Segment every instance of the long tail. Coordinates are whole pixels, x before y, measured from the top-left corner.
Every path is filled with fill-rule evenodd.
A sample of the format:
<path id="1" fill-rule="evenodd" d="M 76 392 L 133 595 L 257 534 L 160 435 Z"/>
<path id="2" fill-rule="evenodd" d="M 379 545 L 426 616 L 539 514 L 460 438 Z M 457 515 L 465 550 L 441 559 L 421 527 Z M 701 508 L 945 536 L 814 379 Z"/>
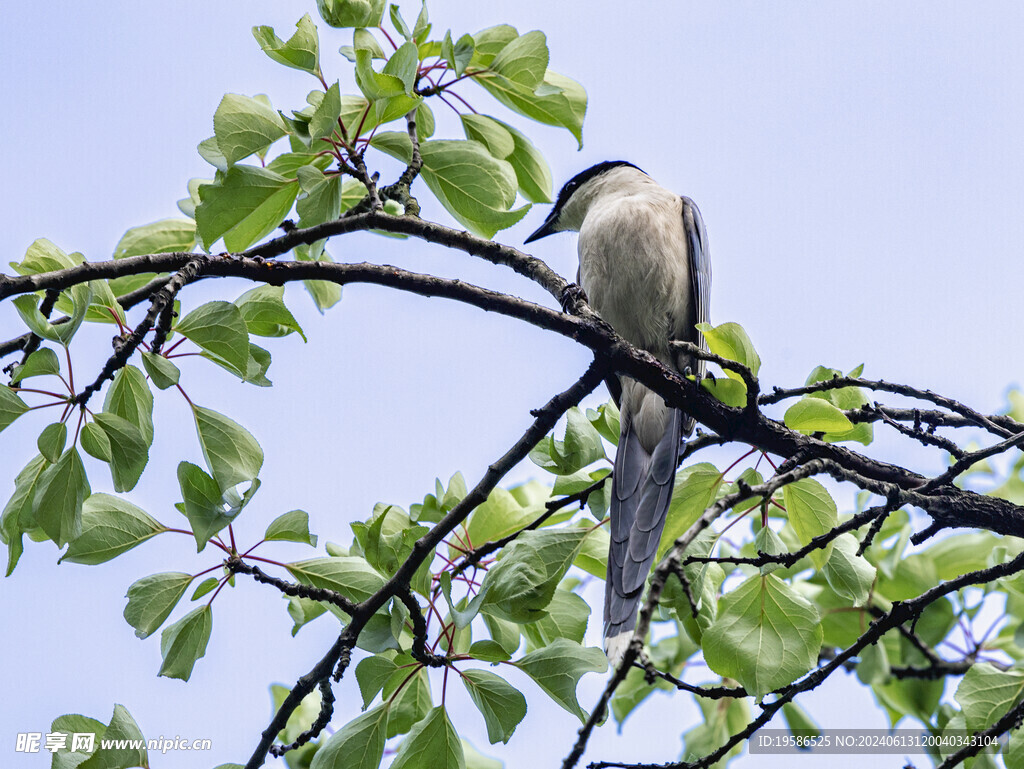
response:
<path id="1" fill-rule="evenodd" d="M 672 495 L 680 442 L 684 431 L 684 421 L 691 422 L 677 409 L 670 409 L 665 431 L 650 454 L 641 444 L 630 413 L 624 409 L 621 418 L 620 438 L 613 471 L 613 485 L 610 509 L 611 536 L 605 597 L 604 626 L 605 650 L 612 664 L 617 664 L 627 648 L 636 624 L 638 606 L 647 577 L 656 555 Z"/>

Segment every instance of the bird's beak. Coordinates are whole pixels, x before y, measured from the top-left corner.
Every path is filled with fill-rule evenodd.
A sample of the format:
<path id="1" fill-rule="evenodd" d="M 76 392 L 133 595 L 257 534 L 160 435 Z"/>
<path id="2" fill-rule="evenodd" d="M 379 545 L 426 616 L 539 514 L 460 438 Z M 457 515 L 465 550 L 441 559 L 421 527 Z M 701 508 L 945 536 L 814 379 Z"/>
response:
<path id="1" fill-rule="evenodd" d="M 555 233 L 555 223 L 557 218 L 555 209 L 554 208 L 540 227 L 524 240 L 524 245 Z"/>

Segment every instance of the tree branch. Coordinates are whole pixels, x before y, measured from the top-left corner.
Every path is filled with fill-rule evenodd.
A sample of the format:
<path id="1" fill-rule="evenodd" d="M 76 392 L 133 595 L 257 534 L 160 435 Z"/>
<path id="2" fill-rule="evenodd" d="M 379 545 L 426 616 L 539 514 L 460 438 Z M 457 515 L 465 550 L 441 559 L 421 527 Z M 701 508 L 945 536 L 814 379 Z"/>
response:
<path id="1" fill-rule="evenodd" d="M 576 405 L 602 382 L 606 372 L 606 364 L 595 359 L 582 377 L 568 389 L 557 395 L 535 413 L 535 420 L 514 445 L 499 459 L 491 465 L 476 486 L 439 522 L 413 546 L 412 552 L 387 583 L 372 596 L 354 607 L 351 620 L 332 647 L 310 672 L 299 679 L 278 710 L 246 765 L 246 769 L 255 769 L 262 765 L 278 733 L 305 696 L 337 667 L 335 677 L 339 678 L 348 663 L 348 657 L 367 621 L 389 600 L 407 590 L 413 575 L 444 538 L 487 498 L 500 480 L 517 464 L 525 458 L 534 445 L 552 429 L 559 418 L 570 408 Z"/>

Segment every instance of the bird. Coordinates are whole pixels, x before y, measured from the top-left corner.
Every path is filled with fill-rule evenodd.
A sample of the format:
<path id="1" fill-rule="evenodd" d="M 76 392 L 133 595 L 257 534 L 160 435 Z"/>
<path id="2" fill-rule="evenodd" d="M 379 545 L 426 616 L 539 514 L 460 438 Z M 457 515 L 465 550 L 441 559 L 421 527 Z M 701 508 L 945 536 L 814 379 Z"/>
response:
<path id="1" fill-rule="evenodd" d="M 677 339 L 708 348 L 696 324 L 709 322 L 711 271 L 706 230 L 699 210 L 691 199 L 669 191 L 631 162 L 619 160 L 599 163 L 577 174 L 563 186 L 545 222 L 525 240 L 527 244 L 561 231 L 577 231 L 579 264 L 577 280 L 593 310 L 628 342 L 655 355 L 662 363 L 683 375 L 705 376 L 705 360 L 674 350 L 669 343 Z M 604 650 L 614 666 L 621 661 L 634 633 L 642 593 L 657 552 L 670 504 L 682 441 L 692 433 L 694 420 L 642 384 L 624 375 L 610 378 L 609 389 L 620 410 L 620 437 L 613 466 L 610 511 L 610 541 L 604 607 Z"/>

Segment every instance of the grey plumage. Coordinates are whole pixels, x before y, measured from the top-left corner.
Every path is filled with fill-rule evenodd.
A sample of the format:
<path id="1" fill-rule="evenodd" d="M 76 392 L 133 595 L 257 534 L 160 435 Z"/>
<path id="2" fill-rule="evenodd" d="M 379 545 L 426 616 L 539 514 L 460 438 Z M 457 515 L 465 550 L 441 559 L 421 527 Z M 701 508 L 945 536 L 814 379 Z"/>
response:
<path id="1" fill-rule="evenodd" d="M 594 309 L 622 336 L 682 373 L 704 374 L 704 362 L 670 350 L 669 341 L 682 340 L 704 345 L 695 324 L 709 320 L 711 270 L 703 221 L 694 201 L 665 190 L 634 165 L 617 160 L 592 167 L 567 182 L 545 222 L 526 242 L 560 231 L 577 231 L 580 265 L 577 278 Z M 605 649 L 613 662 L 621 658 L 635 627 L 638 604 L 659 544 L 671 498 L 680 443 L 692 430 L 694 420 L 633 379 L 621 377 L 609 387 L 619 403 L 621 418 L 620 440 L 614 466 L 611 508 L 611 539 L 605 600 Z"/>

